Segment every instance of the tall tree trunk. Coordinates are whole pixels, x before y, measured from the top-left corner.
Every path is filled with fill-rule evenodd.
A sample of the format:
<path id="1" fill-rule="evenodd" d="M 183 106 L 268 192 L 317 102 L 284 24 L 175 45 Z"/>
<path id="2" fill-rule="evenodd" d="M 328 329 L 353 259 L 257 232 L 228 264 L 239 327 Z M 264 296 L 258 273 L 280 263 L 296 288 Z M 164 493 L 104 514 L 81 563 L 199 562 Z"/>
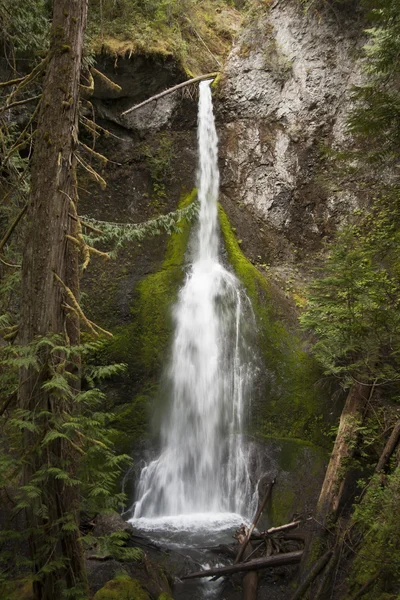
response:
<path id="1" fill-rule="evenodd" d="M 328 550 L 334 539 L 327 532 L 327 527 L 331 527 L 338 519 L 342 500 L 345 493 L 349 467 L 348 462 L 352 457 L 357 445 L 357 432 L 362 420 L 366 404 L 370 395 L 368 387 L 360 384 L 354 384 L 349 392 L 341 415 L 337 434 L 317 505 L 316 514 L 316 519 L 311 526 L 311 535 L 302 559 L 301 580 L 299 590 L 306 585 L 311 585 L 310 597 L 314 597 L 317 589 L 322 598 L 321 583 L 318 578 L 321 570 L 314 571 L 317 563 L 320 558 L 324 568 L 326 564 L 322 559 L 323 553 Z M 312 572 L 315 577 L 311 576 Z"/>
<path id="2" fill-rule="evenodd" d="M 44 84 L 31 168 L 31 192 L 27 215 L 30 225 L 23 258 L 20 342 L 25 345 L 40 337 L 58 334 L 63 337 L 65 345 L 74 345 L 80 342 L 79 320 L 72 312 L 66 314 L 62 306 L 65 299 L 65 289 L 55 277 L 55 273 L 77 298 L 79 290 L 77 248 L 65 235 L 75 236 L 77 223 L 70 215 L 76 214 L 77 195 L 74 151 L 77 145 L 79 85 L 84 34 L 87 12 L 87 0 L 58 0 L 54 2 L 49 61 Z M 86 580 L 83 555 L 78 528 L 79 506 L 79 488 L 75 485 L 66 485 L 64 481 L 49 475 L 44 477 L 41 485 L 42 499 L 34 500 L 26 511 L 27 525 L 30 531 L 30 548 L 34 566 L 34 595 L 36 600 L 52 600 L 61 596 L 62 589 L 75 590 L 70 597 L 86 597 Z M 32 368 L 21 369 L 18 404 L 20 408 L 35 415 L 36 430 L 25 435 L 23 483 L 28 486 L 39 472 L 51 465 L 67 471 L 70 476 L 76 476 L 77 452 L 68 440 L 58 439 L 46 445 L 41 445 L 44 437 L 54 426 L 55 419 L 75 412 L 74 394 L 79 388 L 80 365 L 78 360 L 66 366 L 73 393 L 61 396 L 53 391 L 43 389 L 43 383 L 51 377 L 52 368 L 62 370 L 65 357 L 63 352 L 51 356 L 45 346 L 38 352 L 39 371 Z M 64 527 L 67 520 L 71 525 Z"/>
<path id="3" fill-rule="evenodd" d="M 347 397 L 341 416 L 338 430 L 334 446 L 327 469 L 317 505 L 317 514 L 320 521 L 324 524 L 329 516 L 331 522 L 335 521 L 338 515 L 341 500 L 345 488 L 347 467 L 346 469 L 346 462 L 352 457 L 356 446 L 357 430 L 362 420 L 363 413 L 368 397 L 368 388 L 359 384 L 354 384 L 351 388 Z"/>

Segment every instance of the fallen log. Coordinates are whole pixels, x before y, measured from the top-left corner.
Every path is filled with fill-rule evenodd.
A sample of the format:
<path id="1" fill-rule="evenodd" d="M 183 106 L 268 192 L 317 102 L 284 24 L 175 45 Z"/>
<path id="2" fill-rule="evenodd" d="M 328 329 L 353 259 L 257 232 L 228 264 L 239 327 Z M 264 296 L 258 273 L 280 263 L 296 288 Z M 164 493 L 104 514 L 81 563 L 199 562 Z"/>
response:
<path id="1" fill-rule="evenodd" d="M 275 483 L 275 479 L 268 483 L 267 489 L 263 501 L 260 506 L 256 514 L 252 524 L 243 543 L 242 544 L 239 551 L 234 564 L 239 563 L 250 540 L 252 534 L 262 513 L 267 502 L 270 497 L 274 483 Z"/>
<path id="2" fill-rule="evenodd" d="M 296 520 L 296 521 L 276 527 L 273 527 L 262 533 L 261 535 L 265 535 L 266 534 L 271 535 L 277 533 L 284 532 L 289 530 L 295 528 L 301 524 L 303 522 L 300 520 Z"/>
<path id="3" fill-rule="evenodd" d="M 332 524 L 336 521 L 339 511 L 340 505 L 348 479 L 343 474 L 343 472 L 347 473 L 346 462 L 353 456 L 357 443 L 357 438 L 359 427 L 362 422 L 365 407 L 373 392 L 373 387 L 369 396 L 366 392 L 366 387 L 361 384 L 354 384 L 349 391 L 340 419 L 338 431 L 322 487 L 317 505 L 317 517 L 319 522 L 324 526 L 328 518 Z"/>
<path id="4" fill-rule="evenodd" d="M 297 589 L 291 600 L 299 600 L 304 594 L 310 585 L 316 578 L 319 574 L 325 567 L 332 555 L 332 551 L 328 551 L 320 558 L 311 570 L 308 575 L 303 582 Z"/>
<path id="5" fill-rule="evenodd" d="M 303 554 L 303 551 L 296 551 L 288 553 L 271 556 L 267 558 L 262 558 L 223 567 L 219 567 L 193 573 L 185 576 L 181 578 L 182 580 L 216 576 L 214 575 L 222 576 L 244 571 L 253 571 L 271 567 L 276 567 L 299 563 Z"/>
<path id="6" fill-rule="evenodd" d="M 340 558 L 341 553 L 342 549 L 342 544 L 338 544 L 334 549 L 332 555 L 323 572 L 314 596 L 313 590 L 312 592 L 313 600 L 322 600 L 326 591 L 330 589 L 331 579 Z"/>
<path id="7" fill-rule="evenodd" d="M 196 77 L 179 84 L 168 89 L 140 103 L 121 113 L 121 116 L 124 116 L 144 106 L 153 101 L 155 101 L 184 87 L 188 85 L 196 83 L 203 80 L 208 79 L 214 78 L 220 73 L 216 72 Z"/>
<path id="8" fill-rule="evenodd" d="M 385 468 L 391 457 L 396 447 L 400 440 L 400 420 L 394 427 L 392 432 L 386 444 L 377 464 L 375 471 L 377 473 L 381 472 Z"/>
<path id="9" fill-rule="evenodd" d="M 379 570 L 370 580 L 365 583 L 362 587 L 356 594 L 352 596 L 351 600 L 357 600 L 363 596 L 370 588 L 373 584 L 378 578 L 381 574 L 381 570 Z"/>
<path id="10" fill-rule="evenodd" d="M 302 532 L 296 532 L 283 533 L 285 534 L 279 539 L 282 539 L 286 541 L 299 541 L 305 543 L 306 543 L 307 540 L 309 536 L 309 532 L 304 531 Z"/>
<path id="11" fill-rule="evenodd" d="M 231 545 L 225 544 L 219 544 L 221 545 L 213 546 L 202 546 L 198 547 L 198 546 L 195 547 L 196 549 L 207 550 L 210 552 L 217 554 L 223 554 L 227 555 L 232 558 L 236 557 L 237 551 L 236 553 L 235 547 L 232 543 Z"/>

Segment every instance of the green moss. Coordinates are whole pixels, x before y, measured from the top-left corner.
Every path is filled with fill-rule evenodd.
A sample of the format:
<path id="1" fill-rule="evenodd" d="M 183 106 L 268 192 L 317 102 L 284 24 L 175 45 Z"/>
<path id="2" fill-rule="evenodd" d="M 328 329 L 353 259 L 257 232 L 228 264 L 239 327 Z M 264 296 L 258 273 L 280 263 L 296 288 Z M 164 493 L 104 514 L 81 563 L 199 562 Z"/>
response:
<path id="1" fill-rule="evenodd" d="M 113 412 L 115 418 L 112 420 L 112 426 L 115 431 L 114 443 L 119 452 L 126 454 L 130 453 L 132 449 L 132 441 L 139 439 L 144 438 L 148 429 L 148 414 L 149 406 L 157 392 L 157 388 L 154 386 L 148 389 L 147 393 L 137 394 L 131 402 L 117 406 Z"/>
<path id="2" fill-rule="evenodd" d="M 298 513 L 304 510 L 304 501 L 315 496 L 316 486 L 316 480 L 322 479 L 327 459 L 327 452 L 322 449 L 302 440 L 282 438 L 272 438 L 267 441 L 279 447 L 278 458 L 279 476 L 273 490 L 271 501 L 266 512 L 269 524 L 276 526 L 286 523 L 291 519 L 294 513 Z"/>
<path id="3" fill-rule="evenodd" d="M 158 597 L 158 599 L 156 600 L 173 600 L 173 598 L 168 594 L 164 592 Z"/>
<path id="4" fill-rule="evenodd" d="M 219 219 L 229 260 L 251 299 L 258 326 L 258 335 L 257 344 L 267 371 L 265 391 L 265 400 L 262 404 L 255 406 L 255 428 L 258 433 L 267 436 L 289 437 L 312 441 L 317 444 L 326 444 L 323 433 L 323 399 L 318 393 L 315 385 L 319 378 L 320 372 L 314 360 L 303 348 L 303 341 L 298 333 L 285 323 L 283 314 L 279 306 L 279 298 L 273 294 L 269 282 L 256 267 L 249 262 L 243 254 L 224 210 L 219 206 Z"/>
<path id="5" fill-rule="evenodd" d="M 33 592 L 32 581 L 29 579 L 21 579 L 17 580 L 14 580 L 4 584 L 0 585 L 0 598 L 3 600 L 33 600 Z"/>
<path id="6" fill-rule="evenodd" d="M 170 309 L 183 278 L 183 271 L 182 267 L 190 230 L 188 224 L 181 224 L 182 233 L 173 233 L 168 239 L 165 259 L 159 271 L 148 276 L 139 283 L 136 288 L 131 310 L 132 316 L 132 325 L 117 328 L 113 331 L 115 339 L 110 342 L 108 349 L 110 358 L 127 363 L 130 368 L 144 375 L 144 380 L 148 381 L 150 376 L 160 368 L 171 331 Z M 197 192 L 194 190 L 180 201 L 179 208 L 184 208 L 194 200 Z"/>
<path id="7" fill-rule="evenodd" d="M 241 18 L 241 14 L 224 0 L 203 0 L 199 2 L 133 2 L 117 3 L 104 3 L 103 10 L 94 4 L 89 14 L 88 29 L 92 49 L 99 53 L 106 52 L 113 56 L 123 56 L 137 54 L 148 56 L 154 56 L 159 60 L 169 60 L 172 56 L 189 77 L 214 71 L 218 60 L 220 65 L 229 52 Z"/>
<path id="8" fill-rule="evenodd" d="M 148 594 L 142 587 L 138 581 L 126 575 L 117 575 L 114 579 L 109 582 L 95 594 L 93 600 L 150 600 Z"/>
<path id="9" fill-rule="evenodd" d="M 137 284 L 131 308 L 131 324 L 112 328 L 113 338 L 104 345 L 102 360 L 106 363 L 115 362 L 128 364 L 128 380 L 123 384 L 129 387 L 134 382 L 136 389 L 141 387 L 141 392 L 131 400 L 113 409 L 116 417 L 112 424 L 116 431 L 115 443 L 119 451 L 129 453 L 135 440 L 143 438 L 148 430 L 148 412 L 157 394 L 160 375 L 171 333 L 171 309 L 184 275 L 183 264 L 191 226 L 183 222 L 180 233 L 175 233 L 168 237 L 165 259 L 157 272 L 149 275 Z M 184 208 L 195 199 L 198 191 L 194 190 L 182 198 L 178 208 Z"/>

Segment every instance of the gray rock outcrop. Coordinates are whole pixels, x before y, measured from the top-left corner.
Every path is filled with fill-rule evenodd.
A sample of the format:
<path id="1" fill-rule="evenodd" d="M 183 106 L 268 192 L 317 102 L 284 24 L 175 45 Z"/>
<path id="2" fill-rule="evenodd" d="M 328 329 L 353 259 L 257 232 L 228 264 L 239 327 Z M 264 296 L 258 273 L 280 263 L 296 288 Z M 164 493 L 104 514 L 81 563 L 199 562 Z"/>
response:
<path id="1" fill-rule="evenodd" d="M 352 141 L 345 134 L 346 119 L 352 104 L 351 95 L 353 86 L 362 80 L 361 61 L 357 58 L 362 41 L 362 28 L 358 14 L 350 7 L 340 12 L 326 11 L 322 15 L 311 10 L 306 14 L 297 0 L 277 1 L 269 8 L 261 8 L 245 27 L 236 42 L 226 64 L 219 97 L 219 110 L 222 162 L 222 190 L 231 219 L 238 222 L 237 207 L 247 208 L 264 225 L 271 245 L 271 232 L 278 238 L 276 245 L 288 245 L 300 250 L 318 248 L 322 238 L 338 228 L 343 220 L 362 200 L 351 180 L 347 179 L 338 186 L 334 163 L 329 157 L 331 151 L 341 150 Z M 246 244 L 246 231 L 239 233 Z M 251 241 L 247 249 L 252 254 Z"/>

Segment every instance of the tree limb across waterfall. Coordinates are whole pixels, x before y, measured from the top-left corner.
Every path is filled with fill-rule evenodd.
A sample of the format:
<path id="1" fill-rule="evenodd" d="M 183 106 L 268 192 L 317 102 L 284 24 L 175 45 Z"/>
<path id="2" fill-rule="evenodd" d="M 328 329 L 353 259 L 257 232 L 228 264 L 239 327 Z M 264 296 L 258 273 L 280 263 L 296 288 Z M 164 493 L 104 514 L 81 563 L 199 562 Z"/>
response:
<path id="1" fill-rule="evenodd" d="M 208 73 L 208 74 L 196 77 L 181 83 L 158 94 L 140 103 L 121 113 L 121 116 L 124 116 L 131 112 L 140 108 L 153 101 L 155 101 L 175 91 L 191 84 L 193 84 L 206 79 L 214 78 L 219 74 L 218 72 Z"/>
<path id="2" fill-rule="evenodd" d="M 280 554 L 265 558 L 256 559 L 243 563 L 238 563 L 234 565 L 230 565 L 223 567 L 213 568 L 208 570 L 196 572 L 181 578 L 182 580 L 206 577 L 210 577 L 216 575 L 222 576 L 231 574 L 242 571 L 253 571 L 265 568 L 299 563 L 303 554 L 302 550 L 297 551 Z"/>

